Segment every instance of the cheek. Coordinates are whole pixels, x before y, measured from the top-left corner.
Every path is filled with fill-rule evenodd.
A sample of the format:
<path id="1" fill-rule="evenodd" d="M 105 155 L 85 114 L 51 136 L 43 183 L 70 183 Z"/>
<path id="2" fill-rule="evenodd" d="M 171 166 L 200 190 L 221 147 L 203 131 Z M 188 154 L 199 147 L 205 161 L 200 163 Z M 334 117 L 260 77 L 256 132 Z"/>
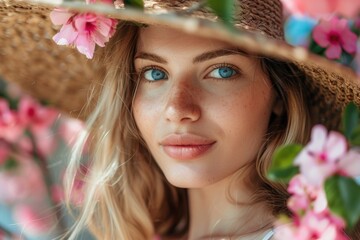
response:
<path id="1" fill-rule="evenodd" d="M 222 125 L 225 129 L 225 134 L 233 137 L 230 138 L 236 139 L 236 141 L 245 146 L 254 147 L 255 151 L 261 144 L 265 134 L 266 134 L 272 109 L 273 98 L 273 94 L 269 89 L 265 89 L 262 91 L 249 91 L 243 94 L 236 95 L 228 101 L 224 102 L 221 111 L 216 112 L 216 118 L 220 120 L 221 118 Z"/>
<path id="2" fill-rule="evenodd" d="M 133 105 L 133 113 L 136 125 L 140 131 L 141 134 L 144 135 L 144 133 L 148 127 L 149 121 L 145 121 L 145 119 L 149 120 L 150 114 L 150 112 L 146 111 L 147 107 L 146 104 L 147 106 L 146 102 L 142 101 L 141 97 L 140 97 L 137 95 L 134 100 Z"/>
<path id="3" fill-rule="evenodd" d="M 158 113 L 158 109 L 156 106 L 157 104 L 150 100 L 145 98 L 142 94 L 137 94 L 137 95 L 134 100 L 133 105 L 133 113 L 135 121 L 136 124 L 142 136 L 147 143 L 150 137 L 153 135 L 152 132 L 154 128 L 154 124 L 156 123 L 156 119 L 155 119 Z"/>
<path id="4" fill-rule="evenodd" d="M 267 125 L 271 112 L 273 100 L 272 92 L 263 90 L 265 91 L 259 92 L 258 90 L 256 94 L 252 91 L 241 93 L 235 95 L 231 98 L 227 97 L 222 103 L 218 109 L 219 111 L 215 112 L 218 116 L 226 121 L 230 121 L 232 126 L 236 126 L 253 125 L 258 126 L 263 125 Z"/>

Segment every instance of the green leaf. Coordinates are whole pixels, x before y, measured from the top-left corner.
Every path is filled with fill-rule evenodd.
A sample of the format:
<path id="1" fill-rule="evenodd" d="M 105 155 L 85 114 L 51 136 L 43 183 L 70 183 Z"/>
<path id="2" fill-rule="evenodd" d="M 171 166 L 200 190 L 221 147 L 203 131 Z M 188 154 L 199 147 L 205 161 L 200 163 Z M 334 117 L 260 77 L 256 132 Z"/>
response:
<path id="1" fill-rule="evenodd" d="M 298 144 L 292 144 L 288 145 L 283 145 L 276 149 L 273 155 L 271 168 L 284 168 L 288 167 L 293 166 L 293 162 L 296 156 L 300 153 L 303 148 L 303 146 Z"/>
<path id="2" fill-rule="evenodd" d="M 9 171 L 14 169 L 18 166 L 18 162 L 14 159 L 12 158 L 10 158 L 6 160 L 3 166 L 3 167 L 5 171 Z"/>
<path id="3" fill-rule="evenodd" d="M 360 187 L 354 179 L 341 176 L 333 176 L 326 180 L 325 185 L 325 191 L 329 206 L 330 210 L 336 214 L 337 214 L 345 219 L 349 229 L 353 228 L 360 218 Z"/>
<path id="4" fill-rule="evenodd" d="M 352 133 L 350 139 L 349 139 L 351 146 L 360 146 L 360 126 L 358 126 Z"/>
<path id="5" fill-rule="evenodd" d="M 129 6 L 142 9 L 144 8 L 144 5 L 143 0 L 124 0 L 124 2 L 125 6 Z"/>
<path id="6" fill-rule="evenodd" d="M 207 4 L 215 13 L 219 18 L 223 20 L 226 25 L 231 26 L 232 26 L 235 9 L 235 0 L 221 0 L 223 1 L 215 0 L 208 0 L 207 3 Z"/>
<path id="7" fill-rule="evenodd" d="M 350 102 L 346 107 L 344 111 L 344 113 L 342 117 L 342 125 L 343 123 L 342 129 L 345 136 L 349 139 L 350 139 L 353 132 L 358 125 L 359 123 L 359 110 L 355 104 L 356 103 Z"/>
<path id="8" fill-rule="evenodd" d="M 15 110 L 17 110 L 18 109 L 19 101 L 18 99 L 7 99 L 9 104 L 10 109 Z"/>
<path id="9" fill-rule="evenodd" d="M 312 39 L 310 43 L 309 48 L 310 51 L 319 55 L 324 56 L 324 54 L 326 50 L 326 49 L 320 46 Z"/>
<path id="10" fill-rule="evenodd" d="M 301 151 L 303 147 L 303 146 L 297 144 L 293 144 L 291 145 L 287 145 L 277 148 L 273 155 L 272 162 L 272 164 L 269 170 L 268 176 L 270 180 L 277 181 L 284 181 L 288 182 L 293 176 L 299 172 L 299 168 L 293 165 L 294 160 L 296 157 Z"/>
<path id="11" fill-rule="evenodd" d="M 299 167 L 295 166 L 291 166 L 291 167 L 279 169 L 270 169 L 267 176 L 270 180 L 278 182 L 283 182 L 288 183 L 291 179 L 294 176 L 299 173 Z"/>

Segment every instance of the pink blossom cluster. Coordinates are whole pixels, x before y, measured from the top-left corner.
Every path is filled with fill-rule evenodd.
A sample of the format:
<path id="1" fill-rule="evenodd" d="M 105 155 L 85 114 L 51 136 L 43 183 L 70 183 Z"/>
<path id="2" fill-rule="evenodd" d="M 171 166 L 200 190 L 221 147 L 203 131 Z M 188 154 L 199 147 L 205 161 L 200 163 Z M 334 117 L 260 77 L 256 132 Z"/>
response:
<path id="1" fill-rule="evenodd" d="M 93 58 L 96 43 L 99 47 L 104 47 L 106 42 L 114 35 L 117 24 L 117 20 L 93 13 L 78 13 L 69 11 L 65 9 L 57 8 L 50 13 L 50 18 L 54 25 L 62 25 L 60 30 L 52 39 L 59 45 L 63 45 L 76 47 L 79 52 L 85 55 L 89 59 Z M 112 4 L 112 0 L 104 0 L 100 2 L 107 4 Z M 96 3 L 96 0 L 87 0 L 85 3 L 90 4 Z"/>
<path id="2" fill-rule="evenodd" d="M 45 184 L 42 170 L 34 159 L 34 156 L 38 157 L 40 161 L 49 156 L 56 148 L 56 143 L 54 135 L 50 128 L 52 127 L 59 114 L 55 109 L 43 106 L 32 98 L 28 96 L 19 97 L 14 91 L 14 86 L 10 85 L 8 94 L 15 98 L 9 101 L 9 99 L 0 98 L 0 202 L 14 207 L 15 212 L 14 217 L 15 221 L 22 223 L 27 222 L 27 226 L 21 225 L 25 234 L 35 234 L 37 229 L 48 229 L 54 225 L 54 221 L 50 221 L 43 218 L 32 218 L 33 225 L 30 224 L 29 209 L 33 208 L 39 201 L 43 207 L 47 195 L 46 182 Z M 16 106 L 9 107 L 11 102 L 17 102 Z M 13 167 L 5 167 L 10 161 Z M 35 216 L 37 211 L 33 210 L 34 214 L 30 216 Z"/>
<path id="3" fill-rule="evenodd" d="M 338 14 L 343 15 L 347 17 L 355 17 L 360 11 L 360 0 L 315 0 L 317 1 L 311 0 L 282 0 L 283 4 L 294 14 L 299 15 L 308 15 L 312 17 L 319 18 L 330 16 L 337 13 Z"/>
<path id="4" fill-rule="evenodd" d="M 291 195 L 288 201 L 288 207 L 293 214 L 293 222 L 286 224 L 279 222 L 279 226 L 276 231 L 275 239 L 280 240 L 284 239 L 301 240 L 310 240 L 314 239 L 321 240 L 344 240 L 348 238 L 344 232 L 345 223 L 343 219 L 330 212 L 326 198 L 324 188 L 324 184 L 326 179 L 334 175 L 338 175 L 352 177 L 360 176 L 360 152 L 356 150 L 348 150 L 347 142 L 344 136 L 337 132 L 332 131 L 328 133 L 325 127 L 321 125 L 317 125 L 312 130 L 311 139 L 309 143 L 300 153 L 295 160 L 295 165 L 298 165 L 301 173 L 293 177 L 289 184 L 288 191 Z"/>
<path id="5" fill-rule="evenodd" d="M 280 240 L 290 239 L 295 240 L 346 240 L 348 239 L 343 231 L 345 224 L 343 219 L 331 213 L 328 208 L 325 193 L 322 187 L 318 187 L 311 185 L 303 175 L 299 174 L 294 177 L 290 182 L 288 190 L 292 195 L 288 201 L 288 207 L 294 215 L 291 223 L 283 222 L 279 222 L 275 232 L 275 239 Z"/>
<path id="6" fill-rule="evenodd" d="M 54 203 L 61 203 L 63 200 L 63 191 L 61 185 L 46 181 L 46 174 L 50 174 L 44 167 L 47 163 L 46 161 L 57 147 L 58 137 L 62 138 L 66 144 L 72 146 L 79 133 L 84 129 L 84 125 L 81 121 L 69 118 L 61 118 L 58 122 L 58 127 L 54 129 L 54 123 L 58 120 L 59 112 L 53 108 L 44 106 L 30 97 L 22 94 L 14 85 L 7 85 L 6 92 L 8 99 L 0 98 L 0 202 L 13 208 L 13 217 L 16 222 L 21 228 L 22 233 L 28 236 L 37 236 L 45 234 L 56 226 L 57 222 L 54 211 L 48 209 L 44 212 L 44 208 L 50 207 L 48 200 L 50 193 Z M 83 184 L 82 179 L 77 178 L 72 195 L 72 201 L 76 204 L 80 204 L 82 200 L 82 188 Z"/>
<path id="7" fill-rule="evenodd" d="M 3 163 L 8 157 L 11 145 L 16 145 L 17 152 L 32 153 L 35 151 L 34 146 L 34 141 L 36 144 L 36 148 L 37 154 L 46 157 L 52 153 L 56 146 L 53 134 L 50 129 L 54 122 L 58 118 L 58 113 L 55 109 L 43 106 L 36 101 L 29 97 L 26 96 L 19 99 L 19 101 L 17 109 L 11 109 L 8 100 L 0 98 L 0 163 Z M 33 139 L 25 132 L 29 131 L 34 139 Z"/>

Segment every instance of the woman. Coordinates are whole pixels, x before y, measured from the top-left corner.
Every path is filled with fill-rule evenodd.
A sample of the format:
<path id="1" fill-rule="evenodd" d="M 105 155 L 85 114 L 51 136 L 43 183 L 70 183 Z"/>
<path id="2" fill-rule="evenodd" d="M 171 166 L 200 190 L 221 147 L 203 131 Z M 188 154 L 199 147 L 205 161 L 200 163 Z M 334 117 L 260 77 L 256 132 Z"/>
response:
<path id="1" fill-rule="evenodd" d="M 273 149 L 280 144 L 292 142 L 305 142 L 308 136 L 310 125 L 303 87 L 299 80 L 304 75 L 295 72 L 294 66 L 249 54 L 224 42 L 194 36 L 161 26 L 137 27 L 124 22 L 106 49 L 107 74 L 102 95 L 92 118 L 90 135 L 102 141 L 93 143 L 94 155 L 92 170 L 94 183 L 89 183 L 89 191 L 94 193 L 100 191 L 98 202 L 88 201 L 84 209 L 99 208 L 109 208 L 109 212 L 102 212 L 104 219 L 109 219 L 105 226 L 114 225 L 114 231 L 105 231 L 106 240 L 118 235 L 122 239 L 150 239 L 156 232 L 164 237 L 179 236 L 188 239 L 220 239 L 227 237 L 234 239 L 259 239 L 268 233 L 277 214 L 286 211 L 287 190 L 268 181 L 265 176 Z M 125 81 L 116 81 L 129 72 L 135 73 Z M 129 54 L 118 54 L 128 50 L 129 42 L 135 43 Z M 104 231 L 100 229 L 94 232 L 100 239 L 104 238 Z M 99 177 L 106 177 L 107 181 L 99 182 Z"/>
<path id="2" fill-rule="evenodd" d="M 95 84 L 94 98 L 89 100 L 92 111 L 88 118 L 88 132 L 80 140 L 69 167 L 70 183 L 80 163 L 82 149 L 87 139 L 92 153 L 91 171 L 88 175 L 84 201 L 79 220 L 70 237 L 74 239 L 83 226 L 89 226 L 93 234 L 99 239 L 268 239 L 272 238 L 275 218 L 282 213 L 288 214 L 286 207 L 287 194 L 286 186 L 266 180 L 266 172 L 271 162 L 271 156 L 277 146 L 290 143 L 304 143 L 308 141 L 310 129 L 314 123 L 321 123 L 336 129 L 339 123 L 339 113 L 346 102 L 353 98 L 360 105 L 356 85 L 351 97 L 344 99 L 339 86 L 328 73 L 317 68 L 266 57 L 250 44 L 238 41 L 207 37 L 203 35 L 186 33 L 192 25 L 178 29 L 170 23 L 141 25 L 121 20 L 114 35 L 101 52 L 96 53 L 97 64 L 104 67 L 99 84 Z M 235 26 L 246 31 L 256 32 L 272 39 L 282 40 L 280 1 L 237 1 Z M 194 5 L 192 1 L 145 1 L 146 8 L 164 11 L 178 11 L 183 14 L 214 20 L 216 16 L 210 11 Z M 336 94 L 330 94 L 328 89 L 335 89 Z"/>

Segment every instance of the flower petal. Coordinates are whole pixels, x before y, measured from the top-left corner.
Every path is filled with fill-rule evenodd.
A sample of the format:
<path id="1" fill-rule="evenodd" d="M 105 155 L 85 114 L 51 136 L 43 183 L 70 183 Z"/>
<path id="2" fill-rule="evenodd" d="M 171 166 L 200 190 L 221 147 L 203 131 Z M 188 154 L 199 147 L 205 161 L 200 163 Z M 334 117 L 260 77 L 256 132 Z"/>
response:
<path id="1" fill-rule="evenodd" d="M 355 150 L 350 150 L 339 162 L 339 164 L 340 172 L 348 176 L 355 177 L 359 177 L 360 175 L 360 152 Z"/>
<path id="2" fill-rule="evenodd" d="M 74 42 L 78 35 L 78 34 L 71 24 L 65 24 L 67 25 L 63 25 L 63 26 L 59 32 L 53 37 L 53 40 L 59 45 L 70 45 Z"/>
<path id="3" fill-rule="evenodd" d="M 331 133 L 330 131 L 325 147 L 325 151 L 327 152 L 328 160 L 332 161 L 333 162 L 340 158 L 341 157 L 346 153 L 347 147 L 347 142 L 345 137 L 341 134 L 337 132 L 332 131 Z"/>
<path id="4" fill-rule="evenodd" d="M 76 40 L 75 45 L 80 53 L 85 54 L 88 59 L 92 59 L 95 48 L 95 42 L 86 34 L 80 34 Z"/>
<path id="5" fill-rule="evenodd" d="M 326 24 L 320 24 L 316 26 L 315 26 L 313 30 L 313 38 L 316 43 L 320 46 L 324 48 L 326 48 L 330 43 L 328 39 L 328 30 L 325 25 Z"/>
<path id="6" fill-rule="evenodd" d="M 325 52 L 326 57 L 329 59 L 339 59 L 341 55 L 342 50 L 340 45 L 332 45 L 330 46 L 329 46 Z"/>
<path id="7" fill-rule="evenodd" d="M 322 125 L 317 125 L 312 128 L 311 136 L 311 140 L 310 142 L 306 147 L 306 148 L 308 151 L 318 153 L 322 151 L 324 147 L 326 141 L 327 135 L 327 129 Z"/>
<path id="8" fill-rule="evenodd" d="M 320 164 L 314 163 L 310 163 L 308 164 L 304 164 L 300 166 L 300 170 L 301 174 L 305 177 L 307 182 L 313 186 L 316 187 L 320 187 L 324 184 L 325 179 L 337 171 L 337 167 L 334 163 Z"/>
<path id="9" fill-rule="evenodd" d="M 352 54 L 356 53 L 357 47 L 356 42 L 357 44 L 357 36 L 347 28 L 347 29 L 342 32 L 343 46 L 344 50 L 349 53 Z"/>
<path id="10" fill-rule="evenodd" d="M 50 12 L 50 18 L 53 24 L 56 25 L 62 25 L 67 23 L 70 18 L 75 14 L 73 13 L 72 13 L 65 9 L 59 8 L 55 8 L 54 10 Z"/>
<path id="11" fill-rule="evenodd" d="M 103 35 L 104 36 L 109 36 L 110 33 L 112 29 L 112 20 L 108 18 L 102 17 L 97 19 L 97 31 Z"/>
<path id="12" fill-rule="evenodd" d="M 104 47 L 105 46 L 105 42 L 106 42 L 110 39 L 106 37 L 101 34 L 97 31 L 95 31 L 95 32 L 91 34 L 92 39 L 95 43 L 101 47 Z"/>

